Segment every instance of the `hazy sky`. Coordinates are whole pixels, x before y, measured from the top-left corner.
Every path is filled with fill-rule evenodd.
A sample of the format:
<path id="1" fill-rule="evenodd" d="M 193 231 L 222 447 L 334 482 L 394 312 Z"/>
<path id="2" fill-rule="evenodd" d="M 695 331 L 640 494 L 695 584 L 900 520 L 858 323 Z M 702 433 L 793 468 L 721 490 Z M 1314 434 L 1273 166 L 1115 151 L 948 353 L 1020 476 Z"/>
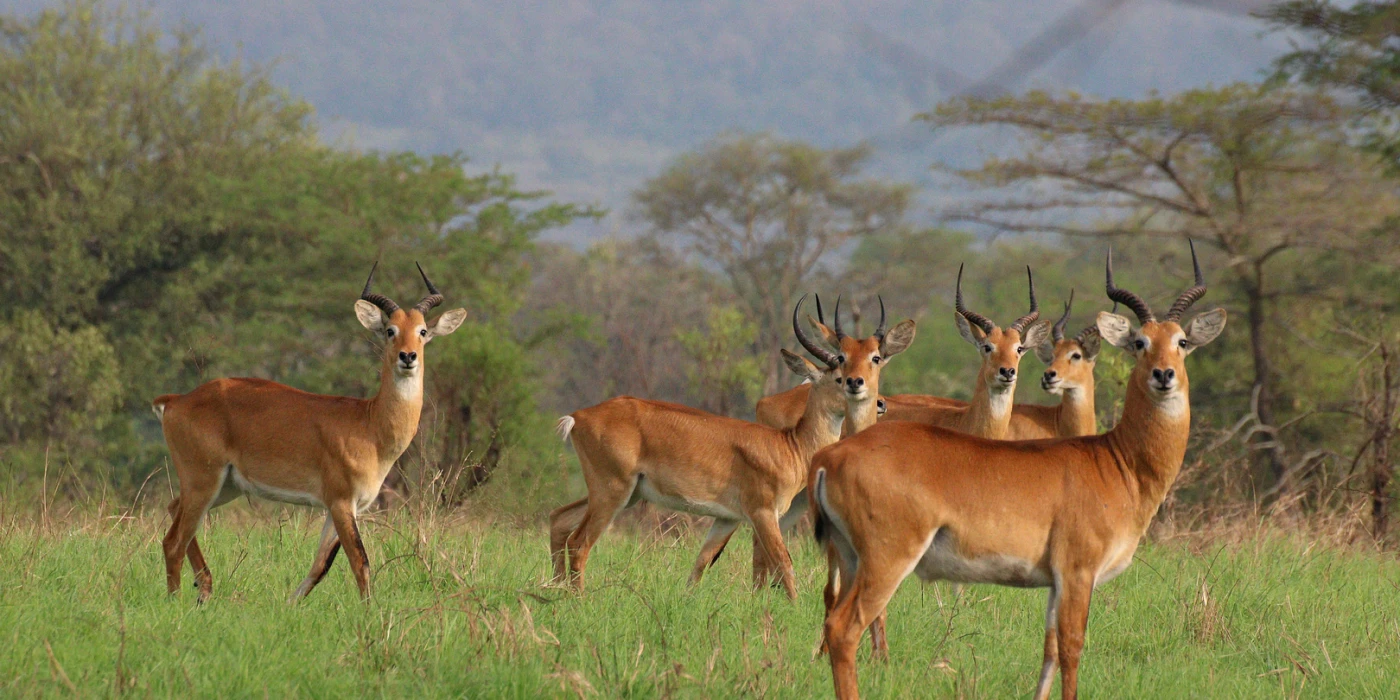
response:
<path id="1" fill-rule="evenodd" d="M 623 216 L 629 192 L 674 156 L 727 129 L 765 130 L 830 146 L 870 139 L 880 150 L 871 174 L 930 184 L 925 202 L 939 195 L 926 170 L 936 158 L 964 161 L 995 147 L 969 134 L 930 135 L 909 118 L 940 100 L 985 78 L 1025 46 L 1066 47 L 1032 72 L 1010 70 L 1009 88 L 1038 86 L 1120 98 L 1255 78 L 1287 44 L 1241 13 L 1248 0 L 1018 0 L 940 1 L 790 0 L 700 2 L 562 1 L 473 2 L 328 0 L 156 0 L 146 5 L 161 22 L 198 24 L 219 56 L 272 61 L 278 82 L 315 105 L 327 140 L 359 148 L 464 151 L 480 168 L 498 164 L 527 187 L 553 190 L 562 199 L 611 206 L 615 215 L 567 234 L 577 241 L 630 226 Z M 1086 33 L 1054 32 L 1056 40 L 1033 44 L 1038 34 L 1067 25 L 1073 11 L 1094 27 Z M 9 11 L 28 12 L 50 4 L 26 0 L 0 0 Z"/>

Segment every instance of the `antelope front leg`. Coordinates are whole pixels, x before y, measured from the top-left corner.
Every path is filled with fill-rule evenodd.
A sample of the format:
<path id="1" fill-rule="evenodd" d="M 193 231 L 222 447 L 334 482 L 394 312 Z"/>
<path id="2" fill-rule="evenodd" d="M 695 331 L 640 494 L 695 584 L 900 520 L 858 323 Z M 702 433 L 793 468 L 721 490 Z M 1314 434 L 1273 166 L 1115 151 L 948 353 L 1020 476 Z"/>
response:
<path id="1" fill-rule="evenodd" d="M 324 522 L 318 550 L 309 573 L 290 598 L 288 603 L 294 603 L 307 595 L 324 577 L 333 563 L 340 548 L 340 540 L 336 532 L 332 517 L 328 514 Z"/>
<path id="2" fill-rule="evenodd" d="M 1093 575 L 1079 575 L 1072 578 L 1067 576 L 1061 583 L 1056 614 L 1056 641 L 1058 660 L 1060 666 L 1062 699 L 1067 700 L 1077 699 L 1077 674 L 1080 657 L 1084 643 L 1093 584 Z"/>
<path id="3" fill-rule="evenodd" d="M 705 571 L 720 555 L 734 532 L 740 524 L 738 520 L 723 520 L 716 518 L 714 521 L 695 563 L 689 583 L 693 585 L 699 582 Z"/>
<path id="4" fill-rule="evenodd" d="M 339 542 L 343 544 L 358 586 L 362 599 L 368 601 L 370 594 L 369 565 L 367 554 L 358 529 L 354 505 L 348 501 L 331 504 L 329 516 L 334 524 Z"/>
<path id="5" fill-rule="evenodd" d="M 771 566 L 781 577 L 783 586 L 789 598 L 793 600 L 797 598 L 795 575 L 789 553 L 783 541 L 777 514 L 771 509 L 761 509 L 747 514 L 764 550 L 764 555 Z"/>

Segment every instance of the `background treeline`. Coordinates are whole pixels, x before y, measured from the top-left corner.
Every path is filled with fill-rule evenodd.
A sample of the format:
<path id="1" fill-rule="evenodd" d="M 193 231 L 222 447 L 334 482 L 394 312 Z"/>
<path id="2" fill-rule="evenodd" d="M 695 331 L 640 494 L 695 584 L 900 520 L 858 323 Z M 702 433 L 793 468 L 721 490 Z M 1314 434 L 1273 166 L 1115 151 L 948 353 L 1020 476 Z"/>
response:
<path id="1" fill-rule="evenodd" d="M 350 311 L 371 261 L 382 259 L 382 289 L 405 300 L 419 293 L 411 262 L 421 260 L 451 301 L 470 310 L 466 326 L 429 348 L 429 399 L 418 441 L 403 461 L 401 491 L 430 491 L 449 504 L 479 492 L 505 507 L 533 513 L 578 485 L 549 424 L 555 416 L 621 393 L 673 400 L 747 418 L 757 397 L 793 385 L 776 358 L 789 341 L 790 305 L 806 290 L 820 290 L 829 316 L 839 292 L 847 322 L 873 328 L 881 294 L 892 319 L 918 319 L 918 341 L 884 374 L 884 390 L 967 397 L 978 358 L 952 325 L 952 281 L 961 262 L 968 305 L 1004 323 L 1026 310 L 1025 265 L 1033 266 L 1043 315 L 1055 316 L 1075 288 L 1074 330 L 1107 306 L 1102 294 L 1102 255 L 1112 243 L 1121 282 L 1161 305 L 1189 281 L 1185 236 L 1196 240 L 1212 288 L 1206 303 L 1231 310 L 1229 337 L 1194 356 L 1191 376 L 1196 440 L 1171 514 L 1269 513 L 1282 517 L 1322 514 L 1383 535 L 1394 508 L 1391 457 L 1400 397 L 1400 302 L 1396 114 L 1396 10 L 1389 4 L 1286 3 L 1264 19 L 1301 37 L 1268 80 L 1127 101 L 1043 93 L 951 100 L 922 116 L 933 129 L 989 130 L 1004 147 L 972 169 L 941 165 L 951 194 L 939 228 L 916 224 L 913 188 L 870 173 L 868 147 L 821 148 L 768 134 L 724 133 L 671 163 L 631 195 L 636 236 L 603 240 L 584 250 L 538 241 L 539 234 L 596 212 L 517 188 L 509 174 L 475 168 L 462 156 L 351 152 L 318 140 L 308 105 L 271 84 L 262 67 L 214 61 L 192 33 L 166 33 L 140 16 L 83 1 L 41 15 L 0 17 L 0 461 L 13 495 L 115 493 L 127 498 L 164 481 L 164 449 L 148 400 L 223 375 L 257 375 L 320 392 L 365 396 L 376 384 L 375 348 Z M 1098 361 L 1101 425 L 1112 425 L 1128 364 L 1108 349 Z M 1027 358 L 1019 399 L 1049 403 L 1037 386 L 1038 361 Z"/>

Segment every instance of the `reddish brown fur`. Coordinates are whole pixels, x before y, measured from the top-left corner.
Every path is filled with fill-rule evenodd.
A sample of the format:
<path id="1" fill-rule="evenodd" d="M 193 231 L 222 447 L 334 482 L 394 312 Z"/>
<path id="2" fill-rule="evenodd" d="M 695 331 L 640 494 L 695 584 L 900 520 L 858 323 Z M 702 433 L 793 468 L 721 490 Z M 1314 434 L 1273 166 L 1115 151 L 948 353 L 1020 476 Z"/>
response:
<path id="1" fill-rule="evenodd" d="M 398 310 L 386 320 L 381 317 L 379 329 L 396 328 L 384 351 L 379 392 L 372 400 L 316 395 L 264 379 L 230 378 L 213 380 L 184 395 L 163 395 L 154 401 L 179 483 L 179 495 L 169 504 L 173 522 L 163 544 L 169 593 L 178 591 L 183 557 L 187 556 L 194 571 L 201 602 L 212 593 L 212 579 L 194 535 L 206 511 L 239 495 L 238 482 L 252 485 L 255 493 L 278 500 L 323 505 L 329 512 L 312 570 L 294 597 L 306 595 L 324 576 L 343 541 L 353 543 L 345 549 L 362 596 L 369 596 L 369 567 L 355 520 L 357 511 L 374 500 L 387 473 L 415 435 L 422 405 L 423 347 L 434 336 L 452 332 L 466 315 L 462 309 L 451 310 L 427 326 L 420 310 Z M 356 305 L 362 321 L 381 312 L 363 300 Z M 399 352 L 416 353 L 416 366 L 401 369 Z"/>
<path id="2" fill-rule="evenodd" d="M 1183 330 L 1174 322 L 1149 322 L 1139 333 L 1152 344 L 1140 353 L 1128 386 L 1123 417 L 1118 426 L 1104 435 L 1025 442 L 999 442 L 911 422 L 885 422 L 819 452 L 814 458 L 812 492 L 824 517 L 832 521 L 831 535 L 854 578 L 827 617 L 825 630 L 838 698 L 858 698 L 854 654 L 862 630 L 881 615 L 899 583 L 918 565 L 931 567 L 921 576 L 1020 585 L 1052 585 L 1042 678 L 1036 698 L 1047 697 L 1055 666 L 1061 669 L 1063 696 L 1071 699 L 1077 695 L 1077 669 L 1093 586 L 1127 566 L 1139 539 L 1179 471 L 1189 432 L 1189 387 L 1183 359 L 1190 350 L 1211 340 L 1224 327 L 1224 312 L 1211 312 L 1195 319 L 1188 349 L 1175 345 Z M 1179 381 L 1168 394 L 1148 387 L 1152 369 L 1172 369 Z M 1127 326 L 1127 319 L 1100 313 L 1099 328 Z M 955 578 L 949 561 L 968 568 Z M 1104 333 L 1109 338 L 1130 342 L 1127 336 Z M 947 539 L 931 548 L 939 532 Z"/>

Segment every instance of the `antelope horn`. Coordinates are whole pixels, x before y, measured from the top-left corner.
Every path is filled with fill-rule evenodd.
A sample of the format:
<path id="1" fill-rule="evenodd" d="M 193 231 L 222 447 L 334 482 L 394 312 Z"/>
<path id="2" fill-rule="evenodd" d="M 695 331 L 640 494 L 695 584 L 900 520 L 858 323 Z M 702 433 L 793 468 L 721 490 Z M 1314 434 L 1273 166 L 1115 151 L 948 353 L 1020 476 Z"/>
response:
<path id="1" fill-rule="evenodd" d="M 838 296 L 834 312 L 834 323 L 833 330 L 838 340 L 844 339 L 846 337 L 842 329 L 840 314 L 841 295 Z"/>
<path id="2" fill-rule="evenodd" d="M 1099 336 L 1099 332 L 1097 324 L 1093 323 L 1081 330 L 1075 337 L 1076 341 L 1083 345 L 1087 338 L 1091 336 Z M 1118 303 L 1114 302 L 1111 313 L 1116 313 L 1118 308 Z"/>
<path id="3" fill-rule="evenodd" d="M 1139 320 L 1140 324 L 1155 322 L 1155 318 L 1146 302 L 1137 295 L 1129 291 L 1114 286 L 1112 268 L 1112 254 L 1110 246 L 1108 252 L 1106 266 L 1106 290 L 1108 298 L 1116 302 L 1121 302 L 1135 313 Z"/>
<path id="4" fill-rule="evenodd" d="M 1064 330 L 1070 315 L 1074 295 L 1074 291 L 1072 287 L 1069 299 L 1065 303 L 1064 314 L 1052 325 L 1052 337 L 1055 342 L 1063 341 L 1065 337 Z"/>
<path id="5" fill-rule="evenodd" d="M 834 368 L 838 365 L 835 354 L 822 347 L 806 334 L 799 324 L 798 315 L 807 295 L 804 294 L 795 307 L 793 312 L 792 321 L 793 329 L 800 344 L 811 354 L 826 364 L 830 368 Z"/>
<path id="6" fill-rule="evenodd" d="M 425 316 L 430 310 L 443 302 L 444 298 L 422 269 L 421 265 L 416 262 L 415 264 L 418 268 L 428 290 L 429 294 L 421 299 L 414 307 L 418 311 Z"/>
<path id="7" fill-rule="evenodd" d="M 883 340 L 887 331 L 886 326 L 886 315 L 882 297 L 877 294 L 877 300 L 879 301 L 880 311 L 880 318 L 879 323 L 873 335 L 877 340 Z"/>
<path id="8" fill-rule="evenodd" d="M 1034 284 L 1030 266 L 1027 266 L 1029 289 L 1030 308 L 1029 312 L 1016 320 L 1010 327 L 1020 333 L 1024 333 L 1027 326 L 1035 321 L 1039 318 L 1038 305 L 1035 293 Z"/>
<path id="9" fill-rule="evenodd" d="M 1197 256 L 1194 247 L 1194 242 L 1188 238 L 1192 256 L 1194 279 L 1194 285 L 1183 292 L 1171 306 L 1166 316 L 1166 320 L 1178 323 L 1182 315 L 1187 310 L 1197 301 L 1205 295 L 1207 290 Z"/>
<path id="10" fill-rule="evenodd" d="M 377 306 L 386 316 L 390 316 L 401 308 L 393 301 L 384 295 L 371 292 L 373 277 L 377 268 L 378 260 L 372 267 L 360 298 Z"/>
<path id="11" fill-rule="evenodd" d="M 955 299 L 955 310 L 970 322 L 977 325 L 986 333 L 990 334 L 995 328 L 995 324 L 986 317 L 965 308 L 962 297 L 961 288 L 961 278 L 964 266 L 960 264 L 957 280 Z"/>

